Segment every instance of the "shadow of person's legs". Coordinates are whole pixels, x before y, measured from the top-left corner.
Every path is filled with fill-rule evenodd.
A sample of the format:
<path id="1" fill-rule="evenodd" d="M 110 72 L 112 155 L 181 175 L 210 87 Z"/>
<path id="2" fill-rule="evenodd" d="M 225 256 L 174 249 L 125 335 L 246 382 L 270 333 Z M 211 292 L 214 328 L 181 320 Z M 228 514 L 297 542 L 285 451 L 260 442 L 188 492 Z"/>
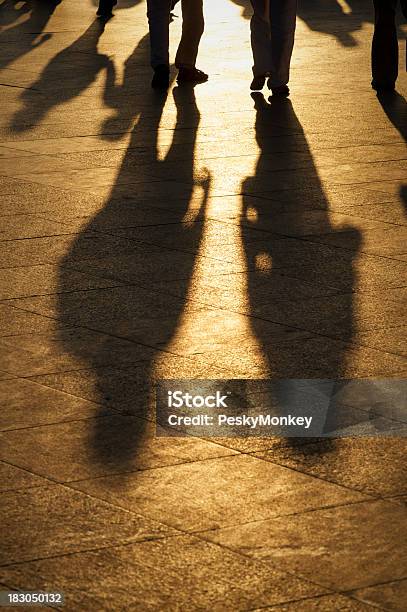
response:
<path id="1" fill-rule="evenodd" d="M 61 333 L 61 339 L 66 350 L 86 365 L 95 382 L 101 417 L 94 419 L 89 437 L 90 453 L 95 464 L 121 471 L 133 470 L 141 459 L 137 454 L 137 449 L 141 453 L 148 423 L 155 419 L 151 409 L 154 369 L 157 357 L 176 358 L 168 349 L 184 310 L 186 296 L 202 234 L 205 198 L 194 223 L 183 223 L 194 189 L 194 149 L 199 117 L 193 90 L 176 88 L 174 94 L 177 116 L 172 144 L 164 158 L 160 157 L 158 143 L 159 127 L 168 95 L 147 90 L 134 112 L 139 118 L 106 205 L 88 224 L 77 238 L 62 263 L 60 270 L 59 314 L 62 322 L 69 325 L 73 322 L 93 332 L 96 338 L 85 345 L 78 336 Z M 74 294 L 66 292 L 70 269 L 82 270 L 111 280 L 113 287 Z M 154 284 L 180 278 L 185 279 L 185 293 L 175 298 L 155 290 Z M 176 150 L 176 133 L 186 126 L 190 127 L 190 138 L 182 147 L 182 163 Z M 143 159 L 137 146 L 149 151 L 147 157 Z M 111 358 L 109 367 L 101 367 L 109 354 Z M 98 235 L 93 246 L 89 247 L 89 238 Z M 163 246 L 173 235 L 172 246 Z M 106 407 L 114 416 L 105 417 Z"/>
<path id="2" fill-rule="evenodd" d="M 254 176 L 247 178 L 243 184 L 243 230 L 247 225 L 265 233 L 261 240 L 246 241 L 242 230 L 242 240 L 247 263 L 248 287 L 252 329 L 266 359 L 269 374 L 272 379 L 342 379 L 346 372 L 346 356 L 354 331 L 354 293 L 355 277 L 354 264 L 355 252 L 349 251 L 338 257 L 338 251 L 313 240 L 312 235 L 328 234 L 337 231 L 330 223 L 329 205 L 303 131 L 290 101 L 273 98 L 267 104 L 261 94 L 253 94 L 256 111 L 256 137 L 260 152 Z M 289 387 L 277 381 L 270 386 L 275 409 L 287 412 L 307 400 L 297 396 L 302 393 L 303 385 Z M 285 129 L 288 136 L 286 150 L 284 136 L 280 138 L 278 155 L 270 147 L 274 131 Z M 281 325 L 281 334 L 269 335 L 265 321 Z M 295 151 L 289 143 L 289 132 L 295 133 L 297 138 Z M 354 228 L 355 240 L 361 238 Z"/>

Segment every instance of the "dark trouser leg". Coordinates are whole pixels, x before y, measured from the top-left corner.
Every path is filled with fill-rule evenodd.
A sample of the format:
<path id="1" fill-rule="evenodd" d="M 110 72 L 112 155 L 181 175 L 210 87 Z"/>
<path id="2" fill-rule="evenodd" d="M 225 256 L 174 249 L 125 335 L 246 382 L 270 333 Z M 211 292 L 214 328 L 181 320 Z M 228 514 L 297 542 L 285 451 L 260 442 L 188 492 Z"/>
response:
<path id="1" fill-rule="evenodd" d="M 385 85 L 393 85 L 397 79 L 398 73 L 398 45 L 396 24 L 395 19 L 397 0 L 374 0 L 375 16 L 375 27 L 372 45 L 372 75 L 374 84 Z"/>
<path id="2" fill-rule="evenodd" d="M 149 25 L 150 37 L 151 63 L 153 69 L 159 65 L 169 65 L 169 25 L 171 5 L 171 0 L 147 0 L 147 13 Z"/>
<path id="3" fill-rule="evenodd" d="M 204 29 L 203 0 L 182 0 L 181 4 L 182 8 L 182 37 L 177 52 L 175 62 L 177 68 L 185 67 L 192 68 L 195 66 L 199 45 Z"/>
<path id="4" fill-rule="evenodd" d="M 404 17 L 407 21 L 407 0 L 401 0 L 401 4 L 402 12 L 404 16 Z M 407 71 L 407 39 L 405 42 L 405 68 Z"/>
<path id="5" fill-rule="evenodd" d="M 289 80 L 290 63 L 293 49 L 296 24 L 297 0 L 270 0 L 270 19 L 271 41 L 271 83 L 272 87 L 280 87 L 287 84 Z"/>
<path id="6" fill-rule="evenodd" d="M 269 17 L 269 4 L 268 0 L 251 0 L 253 11 L 253 15 L 250 22 L 251 36 L 251 44 L 253 56 L 253 74 L 256 76 L 261 76 L 269 74 L 271 70 L 271 37 Z"/>

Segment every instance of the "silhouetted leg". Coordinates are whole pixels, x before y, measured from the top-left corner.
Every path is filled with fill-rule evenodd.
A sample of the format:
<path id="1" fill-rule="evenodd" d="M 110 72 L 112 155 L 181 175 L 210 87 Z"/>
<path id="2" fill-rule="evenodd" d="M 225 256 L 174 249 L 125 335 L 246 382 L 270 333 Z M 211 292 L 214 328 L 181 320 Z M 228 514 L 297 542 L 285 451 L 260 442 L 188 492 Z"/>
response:
<path id="1" fill-rule="evenodd" d="M 182 37 L 177 51 L 175 63 L 178 69 L 183 67 L 190 68 L 196 67 L 195 66 L 200 41 L 204 30 L 203 4 L 202 0 L 182 0 Z"/>
<path id="2" fill-rule="evenodd" d="M 269 0 L 251 0 L 254 12 L 250 22 L 251 36 L 251 44 L 253 56 L 253 75 L 258 76 L 267 75 L 271 69 L 271 42 L 269 16 Z"/>
<path id="3" fill-rule="evenodd" d="M 395 20 L 397 0 L 374 0 L 375 16 L 375 26 L 372 44 L 372 87 L 382 89 L 392 89 L 397 79 L 398 73 L 398 45 L 397 32 Z"/>
<path id="4" fill-rule="evenodd" d="M 293 49 L 296 23 L 297 0 L 270 0 L 270 18 L 271 40 L 271 75 L 270 84 L 271 88 L 280 87 L 287 84 L 289 80 L 290 63 Z"/>
<path id="5" fill-rule="evenodd" d="M 147 15 L 149 24 L 151 56 L 151 66 L 155 68 L 160 65 L 169 65 L 169 25 L 171 6 L 171 0 L 147 0 Z"/>

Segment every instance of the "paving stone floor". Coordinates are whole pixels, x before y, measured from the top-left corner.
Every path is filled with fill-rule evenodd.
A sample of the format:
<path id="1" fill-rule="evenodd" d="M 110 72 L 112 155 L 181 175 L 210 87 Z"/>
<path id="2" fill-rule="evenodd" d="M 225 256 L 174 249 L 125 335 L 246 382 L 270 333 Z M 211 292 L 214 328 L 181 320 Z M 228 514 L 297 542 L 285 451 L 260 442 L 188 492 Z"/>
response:
<path id="1" fill-rule="evenodd" d="M 300 0 L 290 100 L 268 100 L 266 95 L 250 96 L 249 2 L 245 0 L 205 0 L 207 26 L 198 61 L 210 74 L 209 82 L 192 90 L 172 85 L 167 97 L 151 91 L 144 1 L 120 0 L 115 17 L 104 26 L 94 19 L 95 0 L 1 0 L 0 231 L 0 508 L 1 520 L 0 585 L 5 589 L 63 589 L 69 610 L 199 610 L 362 611 L 407 609 L 406 496 L 405 444 L 403 439 L 355 438 L 304 442 L 295 446 L 281 439 L 213 439 L 156 437 L 151 389 L 156 378 L 378 377 L 403 378 L 407 372 L 406 284 L 407 252 L 406 76 L 402 63 L 397 95 L 378 98 L 370 87 L 370 41 L 372 33 L 371 0 Z M 180 19 L 171 24 L 172 51 L 180 34 Z"/>

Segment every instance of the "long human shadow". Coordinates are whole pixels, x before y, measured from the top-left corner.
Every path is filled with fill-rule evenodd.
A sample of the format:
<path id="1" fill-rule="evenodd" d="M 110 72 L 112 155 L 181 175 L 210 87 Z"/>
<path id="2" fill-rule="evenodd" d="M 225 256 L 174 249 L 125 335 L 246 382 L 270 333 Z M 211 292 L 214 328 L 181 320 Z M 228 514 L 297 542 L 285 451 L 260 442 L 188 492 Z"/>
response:
<path id="1" fill-rule="evenodd" d="M 323 33 L 332 36 L 343 46 L 348 47 L 352 47 L 357 45 L 357 41 L 354 34 L 362 28 L 364 23 L 373 21 L 373 4 L 369 7 L 366 2 L 355 0 L 346 0 L 347 10 L 336 0 L 332 0 L 328 3 L 323 0 L 299 0 L 298 7 L 298 15 L 307 25 L 313 31 Z"/>
<path id="2" fill-rule="evenodd" d="M 102 70 L 106 70 L 106 83 L 114 82 L 114 64 L 106 54 L 98 53 L 97 46 L 106 24 L 101 20 L 95 19 L 82 35 L 73 43 L 55 55 L 46 66 L 36 81 L 21 96 L 22 107 L 16 112 L 12 119 L 11 126 L 14 132 L 22 132 L 41 122 L 52 109 L 77 97 L 91 85 Z"/>
<path id="3" fill-rule="evenodd" d="M 259 155 L 254 175 L 246 179 L 242 185 L 243 201 L 241 237 L 247 265 L 247 281 L 251 328 L 264 356 L 271 379 L 271 397 L 276 409 L 290 410 L 290 400 L 298 407 L 307 397 L 298 397 L 303 387 L 283 386 L 280 379 L 326 379 L 337 381 L 344 378 L 348 345 L 354 334 L 354 295 L 355 279 L 354 260 L 357 252 L 343 252 L 320 243 L 317 237 L 343 230 L 334 228 L 330 222 L 328 201 L 303 130 L 290 100 L 272 98 L 268 104 L 262 94 L 252 94 L 256 111 L 256 138 L 259 149 Z M 264 320 L 288 327 L 278 335 L 271 335 Z M 258 240 L 246 239 L 244 229 L 248 227 L 260 231 Z M 334 431 L 335 423 L 331 420 L 326 426 Z M 290 133 L 296 133 L 295 146 L 290 138 Z M 328 391 L 334 393 L 336 388 L 333 382 Z M 283 130 L 287 135 L 274 138 Z"/>
<path id="4" fill-rule="evenodd" d="M 390 121 L 398 131 L 405 142 L 407 142 L 407 103 L 404 97 L 400 94 L 396 92 L 384 92 L 377 95 L 377 97 L 383 110 Z M 407 183 L 400 186 L 400 195 L 407 215 Z"/>
<path id="5" fill-rule="evenodd" d="M 357 40 L 355 37 L 355 33 L 362 29 L 364 24 L 374 22 L 374 13 L 373 2 L 365 2 L 365 0 L 347 0 L 343 4 L 336 0 L 332 0 L 328 2 L 325 0 L 299 0 L 298 5 L 298 15 L 307 25 L 312 31 L 319 32 L 330 35 L 338 41 L 342 46 L 349 47 L 357 46 Z"/>
<path id="6" fill-rule="evenodd" d="M 9 0 L 2 4 L 0 27 L 8 26 L 16 21 L 23 15 L 29 13 L 28 18 L 22 22 L 14 25 L 3 30 L 0 34 L 0 44 L 3 49 L 0 60 L 0 69 L 4 69 L 8 65 L 27 54 L 41 45 L 52 37 L 51 33 L 42 34 L 56 7 L 60 4 L 61 0 L 26 0 L 23 4 L 14 0 Z"/>
<path id="7" fill-rule="evenodd" d="M 334 37 L 344 46 L 355 46 L 357 43 L 353 34 L 362 28 L 363 23 L 372 21 L 373 6 L 369 6 L 362 0 L 347 0 L 348 12 L 345 12 L 342 5 L 336 0 L 299 0 L 297 13 L 301 20 L 303 20 L 312 31 L 328 34 Z M 233 0 L 231 1 L 241 7 L 243 17 L 250 19 L 252 12 L 250 0 Z"/>
<path id="8" fill-rule="evenodd" d="M 168 95 L 147 89 L 147 93 L 129 98 L 126 94 L 126 81 L 110 95 L 110 102 L 120 117 L 120 103 L 132 109 L 133 120 L 138 119 L 112 189 L 104 207 L 83 229 L 62 261 L 60 269 L 58 310 L 61 322 L 69 326 L 73 323 L 96 332 L 94 340 L 82 341 L 78 335 L 61 332 L 61 342 L 65 350 L 92 371 L 89 377 L 96 377 L 97 400 L 100 404 L 99 418 L 92 419 L 89 445 L 94 463 L 124 471 L 133 469 L 138 456 L 137 452 L 150 416 L 155 361 L 161 356 L 174 357 L 169 348 L 184 311 L 189 279 L 192 274 L 202 235 L 204 213 L 209 190 L 209 178 L 201 182 L 203 196 L 195 206 L 195 223 L 183 223 L 196 184 L 194 177 L 195 144 L 200 116 L 192 88 L 174 88 L 173 93 L 176 109 L 176 123 L 171 144 L 164 158 L 160 158 L 158 141 L 160 123 Z M 116 287 L 69 294 L 71 268 L 109 279 Z M 185 279 L 185 293 L 176 298 L 154 290 L 154 284 L 175 278 Z M 175 134 L 187 126 L 189 135 L 180 151 Z M 149 51 L 143 39 L 128 66 Z M 127 418 L 104 418 L 107 408 L 119 411 Z M 170 243 L 169 247 L 160 243 L 161 229 Z M 123 344 L 117 357 L 118 342 Z M 109 365 L 100 367 L 107 360 Z"/>

